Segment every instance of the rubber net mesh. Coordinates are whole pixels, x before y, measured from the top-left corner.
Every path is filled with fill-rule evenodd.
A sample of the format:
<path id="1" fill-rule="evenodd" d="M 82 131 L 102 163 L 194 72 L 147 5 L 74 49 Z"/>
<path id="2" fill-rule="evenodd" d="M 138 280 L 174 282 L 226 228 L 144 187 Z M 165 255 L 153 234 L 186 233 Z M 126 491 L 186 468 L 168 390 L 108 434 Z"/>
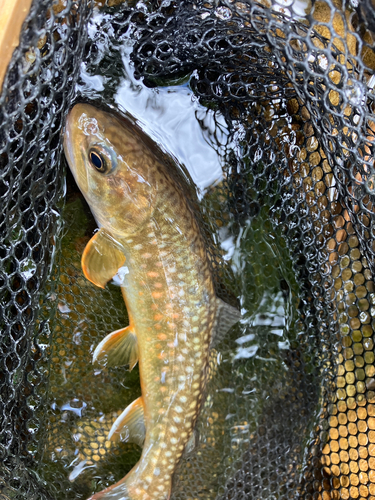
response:
<path id="1" fill-rule="evenodd" d="M 99 369 L 91 364 L 93 349 L 106 334 L 127 324 L 126 312 L 119 288 L 111 284 L 103 292 L 83 278 L 79 259 L 96 225 L 70 176 L 66 196 L 61 131 L 68 108 L 79 100 L 113 104 L 116 88 L 124 74 L 124 46 L 137 80 L 152 88 L 186 80 L 202 105 L 217 119 L 211 142 L 222 158 L 224 178 L 194 202 L 212 263 L 218 296 L 242 307 L 243 318 L 211 353 L 211 379 L 197 425 L 196 449 L 183 456 L 174 477 L 172 500 L 298 499 L 375 499 L 375 385 L 374 340 L 375 293 L 373 281 L 375 244 L 374 97 L 374 55 L 375 9 L 370 0 L 300 2 L 296 0 L 264 1 L 155 1 L 131 3 L 109 0 L 90 5 L 85 2 L 37 0 L 24 23 L 19 46 L 13 56 L 0 96 L 0 200 L 0 499 L 83 499 L 120 479 L 137 462 L 141 449 L 130 443 L 115 445 L 106 438 L 114 420 L 140 393 L 138 368 L 130 373 L 123 368 Z M 106 83 L 101 90 L 88 90 L 84 78 L 101 74 Z M 224 242 L 230 240 L 234 249 L 228 258 Z M 227 134 L 219 134 L 224 121 Z"/>

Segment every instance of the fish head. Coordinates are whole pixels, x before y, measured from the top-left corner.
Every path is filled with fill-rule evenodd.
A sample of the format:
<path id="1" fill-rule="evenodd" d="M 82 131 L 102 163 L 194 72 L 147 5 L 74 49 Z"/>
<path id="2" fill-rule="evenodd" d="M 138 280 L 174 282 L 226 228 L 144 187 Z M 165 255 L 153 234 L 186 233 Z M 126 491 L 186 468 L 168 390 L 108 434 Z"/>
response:
<path id="1" fill-rule="evenodd" d="M 76 104 L 70 111 L 67 118 L 64 139 L 64 149 L 67 160 L 76 182 L 87 202 L 99 226 L 108 230 L 114 235 L 123 235 L 135 233 L 151 218 L 155 205 L 157 187 L 153 178 L 153 170 L 156 162 L 150 150 L 131 129 L 132 125 L 107 112 L 87 104 Z"/>

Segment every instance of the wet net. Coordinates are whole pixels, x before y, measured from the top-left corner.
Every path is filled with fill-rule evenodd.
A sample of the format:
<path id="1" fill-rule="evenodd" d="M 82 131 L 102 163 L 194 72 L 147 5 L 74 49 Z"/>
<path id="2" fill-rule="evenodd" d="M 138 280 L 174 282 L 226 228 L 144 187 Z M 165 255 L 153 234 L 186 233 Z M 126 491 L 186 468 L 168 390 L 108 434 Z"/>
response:
<path id="1" fill-rule="evenodd" d="M 138 460 L 141 450 L 134 444 L 107 441 L 108 430 L 121 411 L 140 394 L 138 371 L 121 368 L 99 369 L 91 364 L 93 349 L 106 334 L 126 325 L 126 312 L 119 288 L 111 284 L 102 292 L 83 277 L 79 260 L 96 224 L 69 174 L 65 185 L 66 170 L 62 156 L 61 131 L 67 111 L 76 100 L 115 104 L 117 89 L 131 67 L 132 85 L 158 89 L 188 84 L 199 103 L 202 132 L 210 128 L 209 143 L 221 159 L 222 179 L 195 198 L 197 217 L 207 241 L 219 297 L 240 304 L 244 317 L 211 352 L 211 377 L 197 426 L 197 447 L 183 457 L 174 475 L 172 499 L 191 500 L 295 499 L 314 500 L 375 498 L 375 390 L 374 339 L 375 293 L 373 281 L 375 244 L 374 206 L 375 184 L 374 156 L 375 8 L 371 1 L 209 1 L 87 2 L 38 0 L 31 8 L 5 79 L 0 100 L 0 193 L 2 209 L 0 215 L 0 499 L 84 499 L 119 480 Z"/>

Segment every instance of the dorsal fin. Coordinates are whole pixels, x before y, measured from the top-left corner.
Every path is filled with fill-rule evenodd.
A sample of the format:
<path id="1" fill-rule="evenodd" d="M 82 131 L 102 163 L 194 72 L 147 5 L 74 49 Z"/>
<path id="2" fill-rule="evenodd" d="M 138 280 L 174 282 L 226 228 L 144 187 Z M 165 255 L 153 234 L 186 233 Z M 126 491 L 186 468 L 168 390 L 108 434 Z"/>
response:
<path id="1" fill-rule="evenodd" d="M 211 346 L 216 345 L 223 339 L 232 326 L 238 322 L 241 318 L 241 313 L 234 307 L 226 303 L 220 298 L 216 297 L 217 305 L 217 309 L 215 323 Z"/>

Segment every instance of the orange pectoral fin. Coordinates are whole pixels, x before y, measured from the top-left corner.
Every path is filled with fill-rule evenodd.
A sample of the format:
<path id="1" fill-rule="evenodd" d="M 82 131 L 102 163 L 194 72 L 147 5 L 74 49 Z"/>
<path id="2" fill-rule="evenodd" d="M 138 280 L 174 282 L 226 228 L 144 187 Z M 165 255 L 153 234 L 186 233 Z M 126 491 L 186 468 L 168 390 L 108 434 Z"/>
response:
<path id="1" fill-rule="evenodd" d="M 107 282 L 112 279 L 123 265 L 126 259 L 120 244 L 115 241 L 111 236 L 101 228 L 91 239 L 85 248 L 83 253 L 81 262 L 83 271 L 86 278 L 94 284 L 104 289 Z"/>

